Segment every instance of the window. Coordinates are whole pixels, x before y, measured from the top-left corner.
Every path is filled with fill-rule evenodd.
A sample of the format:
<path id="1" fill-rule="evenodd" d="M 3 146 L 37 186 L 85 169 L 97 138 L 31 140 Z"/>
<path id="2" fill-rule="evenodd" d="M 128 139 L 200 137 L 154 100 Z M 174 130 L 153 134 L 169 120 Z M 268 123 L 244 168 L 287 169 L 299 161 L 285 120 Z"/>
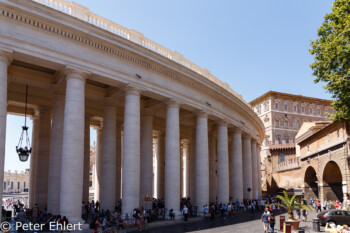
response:
<path id="1" fill-rule="evenodd" d="M 26 182 L 24 182 L 23 187 L 26 188 Z"/>
<path id="2" fill-rule="evenodd" d="M 20 188 L 20 182 L 18 182 L 17 185 L 17 190 L 21 189 Z"/>
<path id="3" fill-rule="evenodd" d="M 296 112 L 297 112 L 297 106 L 293 106 L 293 111 Z"/>
<path id="4" fill-rule="evenodd" d="M 278 144 L 282 144 L 282 139 L 279 135 L 277 138 L 278 142 Z"/>
<path id="5" fill-rule="evenodd" d="M 6 184 L 8 183 L 4 182 L 4 190 L 6 190 Z"/>
<path id="6" fill-rule="evenodd" d="M 317 114 L 320 115 L 321 115 L 321 110 L 319 109 L 317 109 Z"/>
<path id="7" fill-rule="evenodd" d="M 298 128 L 298 122 L 296 121 L 293 122 L 293 127 L 296 128 Z"/>
<path id="8" fill-rule="evenodd" d="M 309 108 L 309 113 L 312 114 L 313 114 L 313 109 L 311 108 Z"/>
<path id="9" fill-rule="evenodd" d="M 286 103 L 284 106 L 284 110 L 287 111 L 288 111 L 288 105 Z"/>
<path id="10" fill-rule="evenodd" d="M 283 154 L 279 154 L 278 157 L 278 163 L 281 163 L 285 161 L 285 155 Z"/>
<path id="11" fill-rule="evenodd" d="M 275 127 L 278 127 L 279 125 L 279 121 L 277 119 L 275 122 Z"/>
<path id="12" fill-rule="evenodd" d="M 267 104 L 264 105 L 264 110 L 265 112 L 269 110 L 269 105 Z"/>
<path id="13" fill-rule="evenodd" d="M 285 121 L 284 123 L 284 127 L 288 127 L 289 125 L 288 121 Z"/>
<path id="14" fill-rule="evenodd" d="M 279 107 L 278 103 L 275 103 L 275 109 L 278 110 L 279 108 Z"/>
<path id="15" fill-rule="evenodd" d="M 13 191 L 13 182 L 11 182 L 11 188 Z"/>
<path id="16" fill-rule="evenodd" d="M 305 107 L 302 106 L 301 108 L 301 112 L 304 113 L 305 111 Z"/>
<path id="17" fill-rule="evenodd" d="M 256 110 L 256 111 L 259 115 L 261 113 L 260 108 L 261 107 L 257 107 Z"/>
<path id="18" fill-rule="evenodd" d="M 265 146 L 268 146 L 269 142 L 268 138 L 265 138 Z"/>

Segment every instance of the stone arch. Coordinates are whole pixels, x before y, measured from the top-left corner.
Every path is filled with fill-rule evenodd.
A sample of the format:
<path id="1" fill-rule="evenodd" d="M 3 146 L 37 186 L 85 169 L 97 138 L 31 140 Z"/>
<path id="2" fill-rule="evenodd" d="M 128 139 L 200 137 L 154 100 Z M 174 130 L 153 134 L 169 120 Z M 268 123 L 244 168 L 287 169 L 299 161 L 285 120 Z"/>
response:
<path id="1" fill-rule="evenodd" d="M 311 166 L 310 166 L 305 170 L 304 179 L 304 190 L 305 196 L 307 199 L 312 198 L 318 198 L 319 194 L 318 189 L 318 182 L 316 170 Z"/>
<path id="2" fill-rule="evenodd" d="M 337 200 L 343 201 L 343 197 L 342 184 L 343 178 L 340 167 L 335 161 L 329 161 L 324 167 L 322 175 L 323 189 L 323 198 L 325 199 L 334 201 Z"/>

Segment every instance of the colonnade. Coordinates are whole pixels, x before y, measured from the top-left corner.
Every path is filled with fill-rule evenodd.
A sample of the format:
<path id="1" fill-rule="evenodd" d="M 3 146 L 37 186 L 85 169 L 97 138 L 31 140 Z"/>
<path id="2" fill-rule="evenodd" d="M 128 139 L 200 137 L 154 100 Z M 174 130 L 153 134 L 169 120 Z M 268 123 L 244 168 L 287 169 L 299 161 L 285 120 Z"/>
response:
<path id="1" fill-rule="evenodd" d="M 216 122 L 208 119 L 209 113 L 199 110 L 195 113 L 196 123 L 191 131 L 191 135 L 184 138 L 180 132 L 180 114 L 181 104 L 174 100 L 166 102 L 165 128 L 161 131 L 154 131 L 152 114 L 141 110 L 141 92 L 137 87 L 127 86 L 124 90 L 124 120 L 122 124 L 117 121 L 117 111 L 116 100 L 106 96 L 103 103 L 103 120 L 97 130 L 95 193 L 94 199 L 99 201 L 103 209 L 114 209 L 114 203 L 121 198 L 123 214 L 129 213 L 135 208 L 142 206 L 145 193 L 149 192 L 151 196 L 164 199 L 166 208 L 178 213 L 180 208 L 180 197 L 189 196 L 193 204 L 197 205 L 200 210 L 211 202 L 228 203 L 231 194 L 233 200 L 254 199 L 260 191 L 261 183 L 259 176 L 260 171 L 259 144 L 253 138 L 236 127 L 230 127 L 230 123 L 222 120 Z M 32 137 L 33 149 L 30 167 L 30 205 L 38 204 L 41 209 L 47 208 L 49 212 L 66 216 L 73 222 L 81 219 L 81 201 L 88 201 L 90 166 L 89 168 L 90 144 L 90 120 L 92 116 L 85 112 L 85 83 L 90 74 L 78 68 L 68 67 L 65 72 L 65 90 L 55 88 L 52 108 L 39 106 L 37 115 L 33 117 L 33 133 Z M 7 68 L 11 60 L 11 52 L 0 51 L 0 168 L 4 165 L 5 138 L 7 106 Z M 157 172 L 153 171 L 153 152 L 157 160 Z M 157 185 L 154 185 L 153 173 L 156 173 Z M 3 168 L 0 174 L 0 180 L 3 180 Z M 157 139 L 154 146 L 153 136 Z M 228 161 L 232 161 L 231 170 Z M 156 197 L 152 192 L 156 189 Z"/>

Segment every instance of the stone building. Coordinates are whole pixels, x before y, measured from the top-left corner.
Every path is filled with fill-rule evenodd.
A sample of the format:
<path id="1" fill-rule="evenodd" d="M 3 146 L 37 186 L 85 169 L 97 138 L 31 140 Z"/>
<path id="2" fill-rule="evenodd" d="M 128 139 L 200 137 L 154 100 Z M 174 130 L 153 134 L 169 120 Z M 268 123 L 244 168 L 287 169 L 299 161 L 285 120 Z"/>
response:
<path id="1" fill-rule="evenodd" d="M 186 59 L 180 54 L 164 47 L 147 38 L 142 33 L 124 27 L 98 15 L 81 5 L 64 0 L 44 1 L 0 0 L 0 165 L 4 165 L 6 114 L 24 114 L 26 84 L 29 88 L 27 113 L 33 121 L 32 142 L 33 150 L 31 156 L 29 202 L 30 208 L 35 202 L 43 210 L 46 206 L 49 213 L 65 215 L 72 222 L 81 220 L 81 202 L 89 200 L 90 174 L 90 126 L 97 129 L 94 198 L 99 201 L 103 209 L 113 209 L 116 200 L 122 199 L 123 214 L 131 213 L 133 209 L 141 206 L 143 197 L 148 190 L 153 197 L 154 173 L 157 178 L 157 197 L 165 199 L 165 208 L 172 209 L 179 216 L 181 196 L 185 194 L 199 207 L 207 204 L 211 201 L 228 202 L 230 197 L 252 199 L 261 194 L 260 183 L 260 158 L 259 150 L 265 131 L 263 123 L 241 96 L 209 72 Z M 153 157 L 158 158 L 155 171 Z M 4 172 L 0 170 L 0 182 Z"/>
<path id="2" fill-rule="evenodd" d="M 29 188 L 29 169 L 25 169 L 27 170 L 19 172 L 17 171 L 11 172 L 11 169 L 6 172 L 4 172 L 3 191 L 3 193 L 17 193 L 28 192 Z"/>
<path id="3" fill-rule="evenodd" d="M 338 200 L 343 201 L 348 199 L 348 194 L 350 177 L 349 173 L 350 149 L 350 139 L 349 141 L 350 129 L 349 122 L 345 122 L 327 123 L 321 122 L 307 125 L 297 136 L 296 142 L 300 147 L 301 172 L 303 179 L 303 189 L 306 197 L 318 197 L 321 201 L 326 200 Z"/>
<path id="4" fill-rule="evenodd" d="M 294 184 L 290 183 L 289 179 L 300 166 L 300 162 L 296 157 L 295 137 L 303 122 L 318 121 L 323 120 L 327 118 L 327 113 L 332 113 L 331 102 L 330 100 L 321 99 L 272 91 L 270 91 L 250 102 L 253 109 L 263 122 L 266 130 L 265 137 L 261 147 L 262 177 L 263 188 L 266 192 L 272 186 L 274 190 L 277 188 L 293 188 Z M 284 151 L 288 148 L 287 157 Z M 280 170 L 276 169 L 279 165 Z"/>

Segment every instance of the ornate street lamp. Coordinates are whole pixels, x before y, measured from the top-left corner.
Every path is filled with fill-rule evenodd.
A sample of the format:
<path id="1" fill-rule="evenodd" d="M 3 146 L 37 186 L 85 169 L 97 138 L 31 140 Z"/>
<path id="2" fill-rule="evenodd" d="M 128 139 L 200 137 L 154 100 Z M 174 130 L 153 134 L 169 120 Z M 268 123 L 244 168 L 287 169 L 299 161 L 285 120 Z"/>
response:
<path id="1" fill-rule="evenodd" d="M 26 89 L 25 116 L 25 122 L 23 127 L 22 125 L 22 131 L 18 145 L 17 147 L 16 145 L 16 151 L 18 155 L 21 162 L 26 162 L 32 150 L 31 145 L 30 147 L 30 142 L 28 134 L 28 128 L 30 128 L 26 126 L 26 121 L 27 107 L 28 89 L 28 85 L 26 85 Z"/>

